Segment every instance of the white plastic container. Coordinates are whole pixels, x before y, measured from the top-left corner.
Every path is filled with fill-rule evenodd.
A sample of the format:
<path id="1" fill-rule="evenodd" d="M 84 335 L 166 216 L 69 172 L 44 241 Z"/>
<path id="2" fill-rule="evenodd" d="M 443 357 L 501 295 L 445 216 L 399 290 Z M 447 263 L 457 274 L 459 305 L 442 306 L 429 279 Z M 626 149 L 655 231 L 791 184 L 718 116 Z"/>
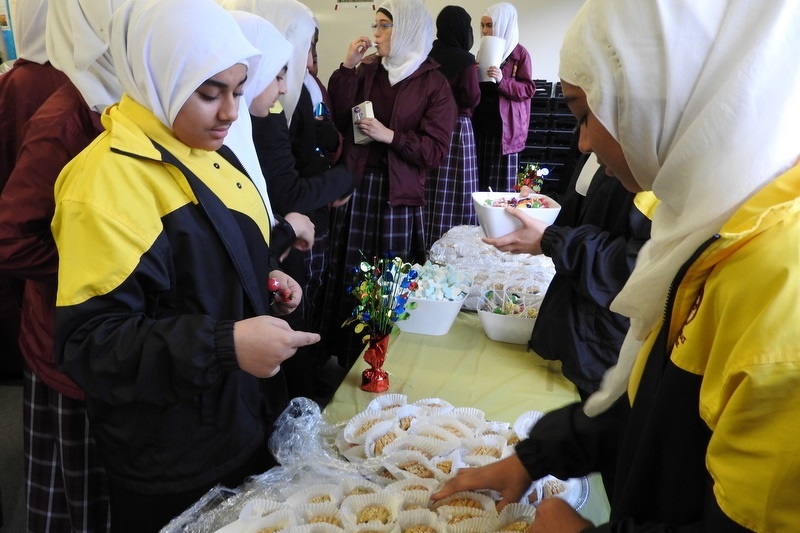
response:
<path id="1" fill-rule="evenodd" d="M 504 198 L 518 197 L 518 193 L 510 192 L 473 192 L 472 197 L 479 224 L 487 237 L 496 238 L 506 235 L 522 227 L 521 222 L 505 211 L 506 207 L 492 207 L 486 204 L 486 200 L 493 200 Z M 561 205 L 550 197 L 539 194 L 532 194 L 533 197 L 544 198 L 551 207 L 528 208 L 524 207 L 519 208 L 522 212 L 531 217 L 542 221 L 549 225 L 553 223 L 561 209 Z"/>
<path id="2" fill-rule="evenodd" d="M 507 315 L 499 314 L 478 309 L 478 315 L 486 336 L 492 340 L 502 342 L 525 345 L 530 338 L 536 318 L 530 318 L 517 315 Z"/>
<path id="3" fill-rule="evenodd" d="M 409 311 L 409 319 L 396 321 L 397 328 L 402 332 L 436 336 L 446 335 L 451 328 L 464 302 L 464 298 L 457 300 L 432 300 L 410 297 L 408 302 L 417 302 L 417 308 Z"/>

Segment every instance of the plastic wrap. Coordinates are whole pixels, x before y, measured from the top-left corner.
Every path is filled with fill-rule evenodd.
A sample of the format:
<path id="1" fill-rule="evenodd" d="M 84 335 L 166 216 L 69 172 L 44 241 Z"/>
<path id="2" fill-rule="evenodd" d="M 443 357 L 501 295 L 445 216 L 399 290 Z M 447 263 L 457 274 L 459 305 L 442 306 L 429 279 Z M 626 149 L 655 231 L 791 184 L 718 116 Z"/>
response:
<path id="1" fill-rule="evenodd" d="M 480 296 L 485 288 L 530 294 L 544 294 L 555 274 L 555 268 L 551 259 L 545 255 L 515 254 L 500 251 L 496 248 L 482 241 L 484 234 L 479 226 L 455 226 L 432 245 L 428 258 L 434 263 L 450 265 L 466 272 L 471 276 L 473 281 L 471 290 L 464 303 L 464 309 L 476 310 Z"/>
<path id="2" fill-rule="evenodd" d="M 268 445 L 280 465 L 251 478 L 235 489 L 217 486 L 162 529 L 162 533 L 256 533 L 262 531 L 280 531 L 284 533 L 322 533 L 360 531 L 368 524 L 356 524 L 356 518 L 368 504 L 379 503 L 391 511 L 393 523 L 371 524 L 368 529 L 376 531 L 391 530 L 409 517 L 408 510 L 417 506 L 436 514 L 437 509 L 430 505 L 430 495 L 462 467 L 483 465 L 513 453 L 513 442 L 526 433 L 542 414 L 537 412 L 524 413 L 514 424 L 486 420 L 484 413 L 474 408 L 453 406 L 439 398 L 428 398 L 410 403 L 404 394 L 386 394 L 377 397 L 367 408 L 349 420 L 330 425 L 324 418 L 317 404 L 306 398 L 295 398 L 277 420 Z M 563 481 L 564 497 L 577 508 L 586 501 L 588 486 L 584 479 Z M 313 523 L 309 518 L 322 515 L 339 520 L 339 529 L 330 528 L 330 524 Z M 531 487 L 536 500 L 548 496 L 540 483 Z M 439 532 L 447 529 L 440 513 L 435 519 Z M 501 518 L 492 510 L 488 512 L 493 523 Z"/>

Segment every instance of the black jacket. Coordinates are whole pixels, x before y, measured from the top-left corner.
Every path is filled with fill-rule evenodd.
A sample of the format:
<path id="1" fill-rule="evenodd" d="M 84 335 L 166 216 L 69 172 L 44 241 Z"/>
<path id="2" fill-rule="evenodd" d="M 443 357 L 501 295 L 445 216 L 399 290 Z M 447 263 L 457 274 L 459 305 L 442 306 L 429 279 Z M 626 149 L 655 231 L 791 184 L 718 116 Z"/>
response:
<path id="1" fill-rule="evenodd" d="M 564 198 L 561 211 L 554 224 L 545 230 L 541 243 L 543 253 L 553 259 L 556 273 L 547 291 L 528 346 L 543 358 L 561 361 L 563 374 L 585 394 L 596 390 L 606 369 L 615 364 L 621 344 L 629 325 L 628 319 L 609 310 L 609 306 L 629 277 L 640 249 L 650 236 L 651 221 L 634 205 L 635 194 L 624 189 L 617 179 L 606 175 L 603 166 L 597 172 L 585 197 L 575 192 L 574 183 L 581 169 L 574 173 L 573 182 L 568 189 L 571 193 Z"/>

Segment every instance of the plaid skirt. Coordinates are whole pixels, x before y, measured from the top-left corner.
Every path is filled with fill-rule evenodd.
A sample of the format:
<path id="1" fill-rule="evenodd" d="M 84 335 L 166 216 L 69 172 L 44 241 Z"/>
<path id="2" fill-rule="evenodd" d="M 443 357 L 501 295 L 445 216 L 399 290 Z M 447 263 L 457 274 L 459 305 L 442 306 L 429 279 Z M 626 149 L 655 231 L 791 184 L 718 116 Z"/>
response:
<path id="1" fill-rule="evenodd" d="M 27 517 L 27 530 L 31 532 L 107 532 L 110 526 L 109 502 L 106 475 L 99 459 L 94 440 L 90 433 L 84 403 L 60 394 L 44 384 L 36 375 L 26 369 L 24 374 L 23 413 Z"/>
<path id="2" fill-rule="evenodd" d="M 481 191 L 487 191 L 491 188 L 494 192 L 510 192 L 516 184 L 519 164 L 519 153 L 503 154 L 501 137 L 483 135 L 476 129 L 475 134 L 477 165 L 478 163 L 479 186 Z"/>
<path id="3" fill-rule="evenodd" d="M 473 192 L 478 191 L 478 175 L 475 142 L 471 118 L 461 115 L 452 134 L 449 151 L 442 165 L 431 172 L 426 183 L 425 231 L 427 244 L 430 246 L 452 227 L 462 225 L 477 225 L 477 219 L 471 196 Z"/>
<path id="4" fill-rule="evenodd" d="M 351 315 L 356 303 L 346 290 L 353 280 L 349 270 L 365 260 L 372 263 L 375 258 L 390 252 L 409 262 L 424 262 L 426 246 L 424 230 L 423 210 L 422 206 L 389 206 L 388 177 L 380 172 L 368 172 L 347 204 L 332 211 L 330 238 L 330 260 L 325 291 L 322 331 L 322 342 L 328 354 L 337 356 L 342 366 L 349 366 L 359 355 L 363 346 L 360 341 L 350 330 L 341 328 L 342 323 Z"/>

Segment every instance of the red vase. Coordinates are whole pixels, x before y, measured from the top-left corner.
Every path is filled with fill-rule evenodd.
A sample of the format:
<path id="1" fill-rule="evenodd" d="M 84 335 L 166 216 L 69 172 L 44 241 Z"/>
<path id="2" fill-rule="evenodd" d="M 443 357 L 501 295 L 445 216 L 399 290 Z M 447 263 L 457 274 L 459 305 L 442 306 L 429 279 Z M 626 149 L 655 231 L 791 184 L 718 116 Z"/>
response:
<path id="1" fill-rule="evenodd" d="M 364 360 L 371 366 L 362 373 L 362 380 L 361 389 L 370 392 L 383 392 L 389 389 L 389 377 L 387 372 L 382 369 L 386 356 L 389 339 L 389 334 L 370 339 L 368 346 L 364 354 Z"/>

